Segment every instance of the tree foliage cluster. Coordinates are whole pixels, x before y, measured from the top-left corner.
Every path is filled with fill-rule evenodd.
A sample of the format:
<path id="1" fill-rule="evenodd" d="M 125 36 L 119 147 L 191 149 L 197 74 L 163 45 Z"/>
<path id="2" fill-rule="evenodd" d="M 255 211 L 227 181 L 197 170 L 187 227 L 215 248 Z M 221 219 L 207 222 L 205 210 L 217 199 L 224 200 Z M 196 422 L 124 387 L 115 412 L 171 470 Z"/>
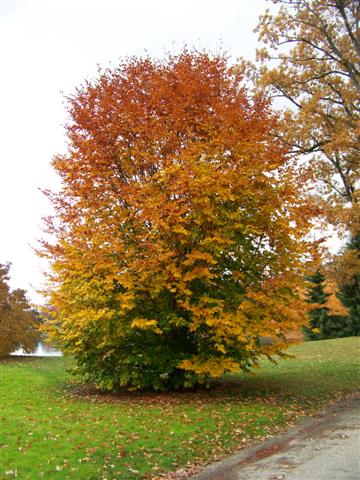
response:
<path id="1" fill-rule="evenodd" d="M 328 218 L 337 225 L 343 225 L 355 235 L 360 229 L 360 209 L 359 205 L 360 167 L 359 149 L 360 139 L 360 41 L 359 33 L 360 5 L 357 0 L 271 0 L 278 8 L 278 13 L 272 14 L 268 11 L 260 17 L 260 22 L 257 28 L 263 47 L 258 50 L 258 59 L 261 66 L 255 68 L 258 85 L 261 89 L 265 88 L 272 98 L 279 98 L 290 107 L 282 109 L 280 127 L 278 133 L 294 154 L 310 158 L 317 178 L 324 188 Z"/>
<path id="2" fill-rule="evenodd" d="M 34 349 L 39 338 L 38 328 L 38 317 L 27 301 L 25 291 L 21 289 L 11 290 L 8 284 L 9 277 L 8 276 L 10 264 L 0 264 L 0 356 L 5 356 L 20 348 L 24 349 L 25 352 L 29 353 Z"/>
<path id="3" fill-rule="evenodd" d="M 62 190 L 57 194 L 48 193 L 56 209 L 56 217 L 48 219 L 48 230 L 57 238 L 54 244 L 44 243 L 42 253 L 50 258 L 53 267 L 49 290 L 53 320 L 48 326 L 49 333 L 74 354 L 83 374 L 103 388 L 173 388 L 186 386 L 257 364 L 259 356 L 281 354 L 284 347 L 284 333 L 306 322 L 306 305 L 299 292 L 307 262 L 311 257 L 311 245 L 305 238 L 310 229 L 314 210 L 305 194 L 309 178 L 308 171 L 292 161 L 274 134 L 278 122 L 267 101 L 261 94 L 250 98 L 241 81 L 241 75 L 229 66 L 226 57 L 185 50 L 177 56 L 170 56 L 162 62 L 147 58 L 130 58 L 115 69 L 101 72 L 97 80 L 85 84 L 69 99 L 68 152 L 55 158 L 52 164 L 62 180 Z M 272 337 L 275 341 L 269 346 L 258 341 L 260 336 Z"/>

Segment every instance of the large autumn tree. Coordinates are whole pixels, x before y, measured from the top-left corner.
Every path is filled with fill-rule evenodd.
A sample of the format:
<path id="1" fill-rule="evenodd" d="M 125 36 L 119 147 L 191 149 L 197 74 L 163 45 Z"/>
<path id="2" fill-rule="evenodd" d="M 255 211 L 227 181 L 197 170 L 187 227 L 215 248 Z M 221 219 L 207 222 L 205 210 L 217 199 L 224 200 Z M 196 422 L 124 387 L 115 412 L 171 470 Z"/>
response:
<path id="1" fill-rule="evenodd" d="M 264 46 L 258 50 L 259 67 L 255 69 L 258 85 L 261 89 L 265 89 L 272 98 L 281 98 L 283 111 L 278 133 L 293 153 L 311 159 L 327 202 L 327 213 L 333 223 L 343 225 L 355 235 L 360 229 L 360 157 L 359 153 L 360 135 L 360 43 L 359 31 L 360 3 L 356 0 L 271 0 L 277 7 L 276 13 L 272 14 L 268 11 L 261 16 L 257 31 Z"/>
<path id="2" fill-rule="evenodd" d="M 0 264 L 0 356 L 4 356 L 9 354 L 19 348 L 23 348 L 28 353 L 33 351 L 39 338 L 38 328 L 38 318 L 27 300 L 25 291 L 21 289 L 11 290 L 8 283 L 10 264 Z"/>
<path id="3" fill-rule="evenodd" d="M 189 386 L 224 373 L 256 365 L 259 356 L 281 354 L 284 347 L 284 334 L 306 321 L 305 306 L 297 292 L 310 251 L 305 237 L 310 225 L 312 213 L 303 195 L 308 173 L 292 162 L 273 134 L 277 121 L 264 97 L 249 98 L 241 82 L 241 75 L 231 68 L 223 56 L 212 57 L 205 53 L 184 51 L 163 61 L 146 58 L 129 58 L 114 69 L 101 72 L 98 78 L 81 86 L 69 100 L 68 152 L 53 159 L 53 166 L 62 179 L 62 190 L 57 194 L 49 193 L 58 214 L 48 220 L 48 228 L 57 240 L 52 244 L 44 243 L 43 253 L 52 260 L 49 294 L 53 319 L 47 330 L 66 348 L 73 353 L 83 374 L 104 389 L 152 387 L 159 389 Z M 259 336 L 275 338 L 273 345 L 262 345 Z"/>

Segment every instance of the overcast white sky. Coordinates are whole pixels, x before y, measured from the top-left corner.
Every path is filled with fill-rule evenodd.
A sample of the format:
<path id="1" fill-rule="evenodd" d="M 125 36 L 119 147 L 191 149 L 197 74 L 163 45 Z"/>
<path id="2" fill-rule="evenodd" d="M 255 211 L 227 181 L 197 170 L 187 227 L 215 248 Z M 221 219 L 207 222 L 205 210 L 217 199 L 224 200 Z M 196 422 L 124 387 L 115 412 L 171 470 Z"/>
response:
<path id="1" fill-rule="evenodd" d="M 259 14 L 273 5 L 265 0 L 75 0 L 0 0 L 0 133 L 0 209 L 1 216 L 0 263 L 11 261 L 11 286 L 25 288 L 33 301 L 40 301 L 36 291 L 42 284 L 44 267 L 33 251 L 37 238 L 41 238 L 41 217 L 51 212 L 49 204 L 38 188 L 56 188 L 58 183 L 50 165 L 51 157 L 65 149 L 65 138 L 62 126 L 66 118 L 63 97 L 71 92 L 86 78 L 96 75 L 97 66 L 116 65 L 121 57 L 133 54 L 141 55 L 145 50 L 155 56 L 163 56 L 166 51 L 178 52 L 185 44 L 216 52 L 221 49 L 230 53 L 234 59 L 242 56 L 253 60 L 258 37 L 253 33 Z"/>

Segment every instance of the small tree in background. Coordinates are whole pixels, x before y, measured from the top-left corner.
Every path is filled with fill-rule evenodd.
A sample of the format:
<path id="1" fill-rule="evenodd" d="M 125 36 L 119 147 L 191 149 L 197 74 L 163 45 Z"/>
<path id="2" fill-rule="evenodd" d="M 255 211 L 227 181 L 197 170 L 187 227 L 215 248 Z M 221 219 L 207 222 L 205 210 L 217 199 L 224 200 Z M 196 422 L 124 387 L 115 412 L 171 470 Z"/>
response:
<path id="1" fill-rule="evenodd" d="M 346 331 L 347 335 L 360 335 L 360 252 L 360 233 L 351 239 L 347 245 L 343 254 L 339 259 L 339 269 L 338 274 L 340 281 L 340 287 L 338 297 L 342 303 L 348 310 L 349 314 L 346 320 Z"/>
<path id="2" fill-rule="evenodd" d="M 307 292 L 307 301 L 311 304 L 316 304 L 316 307 L 310 309 L 308 314 L 309 316 L 309 327 L 304 327 L 304 331 L 307 338 L 314 340 L 328 337 L 329 324 L 331 321 L 329 314 L 329 309 L 326 305 L 327 301 L 331 294 L 325 292 L 325 276 L 318 269 L 315 274 L 307 277 L 307 281 L 311 283 Z"/>
<path id="3" fill-rule="evenodd" d="M 164 389 L 186 386 L 257 364 L 260 355 L 281 355 L 285 347 L 284 334 L 304 323 L 306 306 L 299 293 L 311 246 L 304 239 L 311 226 L 313 210 L 304 194 L 309 177 L 308 172 L 291 161 L 273 135 L 277 120 L 263 96 L 250 98 L 241 82 L 241 75 L 228 65 L 225 57 L 185 51 L 162 62 L 147 58 L 130 58 L 112 71 L 104 71 L 95 82 L 88 82 L 69 99 L 68 153 L 55 158 L 53 164 L 64 185 L 58 195 L 49 194 L 58 214 L 48 221 L 49 231 L 58 239 L 54 245 L 44 243 L 43 253 L 51 259 L 53 270 L 48 291 L 54 320 L 48 324 L 48 332 L 74 355 L 85 378 L 110 391 L 119 387 Z M 263 345 L 258 341 L 262 335 L 278 339 L 271 345 Z"/>
<path id="4" fill-rule="evenodd" d="M 360 294 L 359 283 L 360 275 L 358 275 L 360 263 L 360 235 L 352 238 L 345 248 L 343 252 L 335 256 L 332 262 L 327 265 L 327 274 L 328 278 L 318 270 L 314 275 L 306 277 L 310 284 L 308 290 L 307 299 L 308 303 L 317 305 L 309 310 L 309 326 L 304 328 L 306 336 L 311 340 L 360 335 Z"/>
<path id="5" fill-rule="evenodd" d="M 31 308 L 26 298 L 26 294 L 24 290 L 18 289 L 11 291 L 8 283 L 9 264 L 4 265 L 0 264 L 0 356 L 4 356 L 22 347 L 26 353 L 33 351 L 39 339 L 38 324 L 38 318 L 35 312 Z"/>

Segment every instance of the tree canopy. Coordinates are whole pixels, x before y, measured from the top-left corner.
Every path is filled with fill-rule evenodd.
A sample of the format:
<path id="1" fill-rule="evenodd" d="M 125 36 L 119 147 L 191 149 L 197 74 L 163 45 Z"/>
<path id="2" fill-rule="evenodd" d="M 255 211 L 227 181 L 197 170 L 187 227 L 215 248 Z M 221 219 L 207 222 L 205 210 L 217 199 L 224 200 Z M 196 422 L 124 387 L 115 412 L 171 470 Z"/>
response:
<path id="1" fill-rule="evenodd" d="M 8 276 L 10 264 L 0 264 L 0 356 L 4 356 L 9 354 L 19 348 L 23 348 L 28 353 L 34 349 L 39 338 L 37 329 L 38 325 L 37 318 L 34 312 L 31 308 L 26 298 L 26 294 L 24 290 L 20 289 L 11 290 L 8 284 L 9 277 Z"/>
<path id="2" fill-rule="evenodd" d="M 279 8 L 276 14 L 272 14 L 268 11 L 261 17 L 257 30 L 264 47 L 258 50 L 258 58 L 263 65 L 256 71 L 260 88 L 266 88 L 272 98 L 282 98 L 290 107 L 283 112 L 280 133 L 283 140 L 295 154 L 311 156 L 317 177 L 323 186 L 323 191 L 326 195 L 329 218 L 336 223 L 342 223 L 354 234 L 360 230 L 359 183 L 360 178 L 359 133 L 360 93 L 360 46 L 359 29 L 360 7 L 358 0 L 272 0 Z"/>
<path id="3" fill-rule="evenodd" d="M 48 331 L 73 353 L 83 374 L 103 388 L 170 388 L 186 386 L 257 364 L 259 356 L 281 354 L 285 346 L 284 333 L 306 322 L 305 303 L 298 291 L 312 246 L 305 239 L 314 212 L 305 195 L 308 172 L 291 159 L 274 134 L 278 121 L 265 98 L 259 94 L 251 99 L 242 83 L 242 75 L 229 65 L 225 57 L 186 51 L 160 62 L 148 57 L 127 59 L 116 68 L 100 72 L 97 79 L 84 83 L 69 100 L 68 152 L 55 157 L 53 164 L 63 183 L 59 194 L 48 193 L 56 209 L 56 215 L 47 220 L 48 230 L 57 240 L 52 243 L 44 242 L 42 253 L 50 258 L 52 267 L 48 292 L 52 309 Z M 259 342 L 259 336 L 268 336 L 276 340 L 270 345 Z"/>

